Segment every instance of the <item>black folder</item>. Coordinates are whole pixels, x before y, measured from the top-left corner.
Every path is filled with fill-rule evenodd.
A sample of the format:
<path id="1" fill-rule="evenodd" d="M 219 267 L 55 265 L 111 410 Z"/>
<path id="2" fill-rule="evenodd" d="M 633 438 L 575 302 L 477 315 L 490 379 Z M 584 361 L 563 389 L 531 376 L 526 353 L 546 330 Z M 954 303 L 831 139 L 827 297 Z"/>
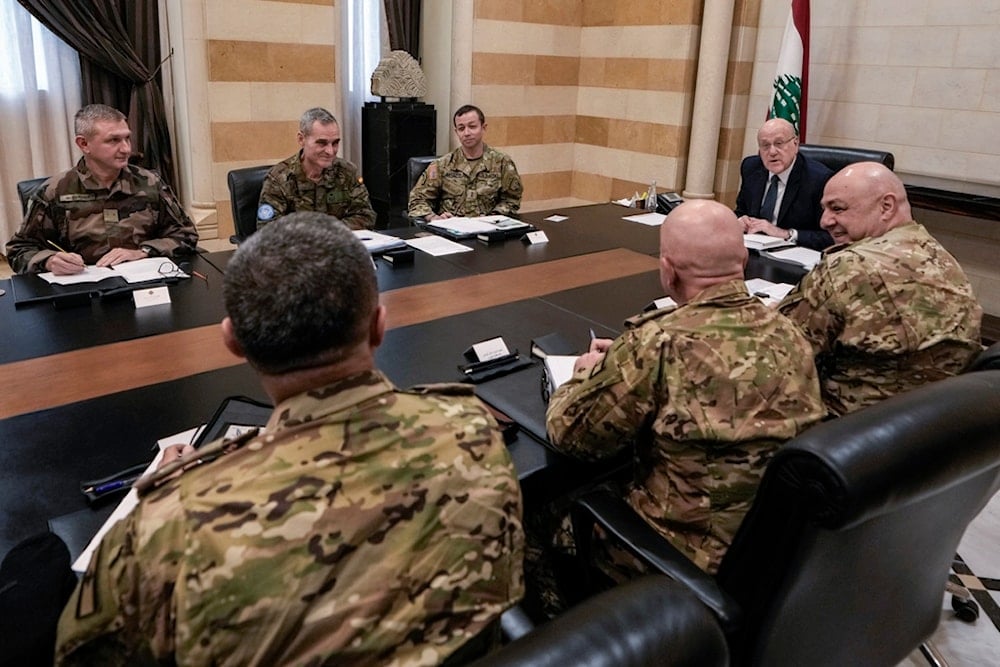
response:
<path id="1" fill-rule="evenodd" d="M 98 282 L 91 282 L 66 285 L 50 284 L 35 274 L 16 274 L 11 277 L 11 290 L 13 294 L 16 307 L 33 303 L 46 302 L 51 302 L 58 307 L 63 306 L 88 303 L 93 294 L 127 287 L 128 283 L 121 277 L 110 277 Z"/>

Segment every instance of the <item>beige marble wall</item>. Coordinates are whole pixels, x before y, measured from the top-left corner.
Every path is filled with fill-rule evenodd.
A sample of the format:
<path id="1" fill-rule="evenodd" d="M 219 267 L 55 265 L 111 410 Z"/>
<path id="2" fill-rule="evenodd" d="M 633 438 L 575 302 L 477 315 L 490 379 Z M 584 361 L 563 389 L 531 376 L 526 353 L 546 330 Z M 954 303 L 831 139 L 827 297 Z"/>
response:
<path id="1" fill-rule="evenodd" d="M 183 27 L 182 37 L 174 40 L 183 47 L 184 68 L 175 68 L 173 75 L 178 105 L 182 107 L 178 122 L 188 134 L 202 138 L 186 146 L 185 174 L 191 194 L 188 207 L 201 210 L 198 226 L 204 237 L 227 238 L 234 231 L 226 176 L 231 169 L 276 162 L 296 152 L 297 119 L 306 108 L 322 106 L 339 116 L 340 98 L 337 86 L 339 15 L 336 0 L 177 0 L 167 5 L 172 22 Z M 203 91 L 203 95 L 187 95 L 184 91 Z"/>
<path id="2" fill-rule="evenodd" d="M 619 198 L 644 189 L 654 178 L 661 190 L 679 190 L 683 185 L 684 160 L 690 128 L 690 113 L 701 2 L 642 0 L 610 3 L 598 0 L 505 0 L 476 0 L 472 31 L 472 101 L 483 108 L 489 119 L 488 142 L 513 155 L 525 182 L 524 208 Z"/>

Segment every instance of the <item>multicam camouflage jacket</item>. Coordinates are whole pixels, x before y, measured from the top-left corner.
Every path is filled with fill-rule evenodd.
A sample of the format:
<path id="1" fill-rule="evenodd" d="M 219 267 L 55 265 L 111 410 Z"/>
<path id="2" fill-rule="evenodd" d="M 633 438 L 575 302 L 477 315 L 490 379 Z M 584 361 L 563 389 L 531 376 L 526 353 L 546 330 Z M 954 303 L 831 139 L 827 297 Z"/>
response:
<path id="1" fill-rule="evenodd" d="M 289 399 L 276 407 L 263 434 L 237 443 L 213 443 L 198 451 L 202 459 L 215 459 L 149 488 L 135 511 L 109 530 L 58 624 L 57 663 L 118 666 L 149 655 L 165 663 L 212 665 L 437 665 L 523 596 L 521 498 L 513 466 L 493 418 L 465 385 L 437 385 L 399 392 L 380 372 L 368 371 Z"/>
<path id="2" fill-rule="evenodd" d="M 306 177 L 301 164 L 301 152 L 273 166 L 265 178 L 260 196 L 257 219 L 258 229 L 275 219 L 295 211 L 317 211 L 336 217 L 352 229 L 369 229 L 374 226 L 376 215 L 371 205 L 368 191 L 354 165 L 343 159 L 337 158 L 331 166 L 324 170 L 319 181 L 315 182 Z"/>
<path id="3" fill-rule="evenodd" d="M 478 216 L 492 214 L 514 215 L 519 210 L 523 187 L 513 160 L 505 154 L 486 145 L 481 159 L 469 161 L 464 157 L 461 147 L 431 163 L 418 180 L 409 197 L 408 215 L 414 218 L 447 212 L 457 216 Z"/>
<path id="4" fill-rule="evenodd" d="M 744 282 L 734 280 L 708 288 L 687 304 L 671 310 L 663 309 L 632 318 L 601 361 L 588 373 L 581 371 L 554 393 L 546 412 L 550 443 L 563 452 L 586 460 L 599 460 L 631 447 L 635 470 L 627 501 L 655 528 L 703 569 L 714 572 L 750 505 L 766 463 L 781 444 L 823 417 L 823 408 L 810 346 L 789 320 L 748 294 Z"/>
<path id="5" fill-rule="evenodd" d="M 197 230 L 167 185 L 154 173 L 133 165 L 124 168 L 109 189 L 99 185 L 82 158 L 74 168 L 48 179 L 31 197 L 22 227 L 6 244 L 6 252 L 11 268 L 18 273 L 43 272 L 45 263 L 57 251 L 52 245 L 80 255 L 87 264 L 92 264 L 113 248 L 137 249 L 146 245 L 161 255 L 170 256 L 178 252 L 194 252 L 198 242 Z"/>
<path id="6" fill-rule="evenodd" d="M 958 373 L 981 348 L 980 333 L 982 311 L 958 262 L 920 225 L 914 222 L 890 230 L 884 235 L 829 249 L 820 262 L 778 306 L 801 328 L 815 352 L 824 400 L 831 414 L 842 415 L 935 380 Z"/>

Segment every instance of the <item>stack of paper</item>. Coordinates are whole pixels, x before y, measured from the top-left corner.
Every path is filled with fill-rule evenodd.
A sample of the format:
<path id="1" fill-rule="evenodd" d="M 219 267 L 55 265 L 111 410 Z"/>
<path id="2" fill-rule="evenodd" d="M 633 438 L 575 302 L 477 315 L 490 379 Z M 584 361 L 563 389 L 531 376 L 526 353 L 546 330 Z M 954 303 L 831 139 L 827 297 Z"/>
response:
<path id="1" fill-rule="evenodd" d="M 754 234 L 744 234 L 744 243 L 747 248 L 758 250 L 783 246 L 790 245 L 787 240 L 763 234 L 752 233 Z"/>
<path id="2" fill-rule="evenodd" d="M 402 239 L 377 232 L 369 230 L 355 230 L 355 234 L 363 243 L 370 253 L 374 254 L 394 249 L 406 247 L 406 242 Z"/>
<path id="3" fill-rule="evenodd" d="M 770 250 L 762 251 L 762 254 L 780 261 L 784 261 L 800 265 L 809 271 L 818 263 L 821 258 L 821 254 L 819 251 L 797 246 L 795 247 L 778 250 Z"/>
<path id="4" fill-rule="evenodd" d="M 190 277 L 185 273 L 180 271 L 179 267 L 169 258 L 161 257 L 150 257 L 143 259 L 121 263 L 111 267 L 100 267 L 93 265 L 85 266 L 83 271 L 75 274 L 65 275 L 56 275 L 50 272 L 39 273 L 39 277 L 51 284 L 64 285 L 97 282 L 107 278 L 120 277 L 129 283 L 135 283 L 159 280 L 166 278 L 185 278 Z"/>
<path id="5" fill-rule="evenodd" d="M 453 217 L 434 220 L 425 223 L 427 228 L 451 238 L 456 239 L 472 238 L 479 234 L 501 231 L 512 232 L 519 230 L 529 230 L 531 226 L 521 221 L 502 215 L 493 215 L 478 217 Z"/>
<path id="6" fill-rule="evenodd" d="M 574 366 L 578 357 L 577 355 L 557 355 L 549 354 L 544 357 L 543 361 L 546 381 L 547 382 L 550 395 L 560 386 L 572 378 Z"/>

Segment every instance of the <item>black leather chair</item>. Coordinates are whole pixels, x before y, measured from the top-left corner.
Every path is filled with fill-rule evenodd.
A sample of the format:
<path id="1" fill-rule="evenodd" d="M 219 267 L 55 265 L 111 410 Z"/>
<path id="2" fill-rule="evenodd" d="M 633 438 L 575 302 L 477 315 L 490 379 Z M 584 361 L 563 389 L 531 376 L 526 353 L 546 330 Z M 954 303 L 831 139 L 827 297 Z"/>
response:
<path id="1" fill-rule="evenodd" d="M 836 173 L 850 163 L 869 161 L 881 163 L 890 169 L 894 169 L 894 155 L 890 152 L 878 150 L 809 144 L 800 144 L 798 152 L 809 158 L 823 163 Z"/>
<path id="2" fill-rule="evenodd" d="M 728 655 L 724 635 L 708 608 L 682 586 L 664 577 L 651 575 L 639 578 L 589 599 L 473 664 L 477 667 L 558 667 L 585 665 L 592 667 L 643 667 L 651 665 L 669 665 L 673 667 L 708 667 L 728 665 Z"/>
<path id="3" fill-rule="evenodd" d="M 46 176 L 24 180 L 17 183 L 17 190 L 22 206 L 22 214 L 27 213 L 27 207 L 30 197 L 38 187 L 49 178 Z"/>
<path id="4" fill-rule="evenodd" d="M 257 213 L 258 205 L 263 182 L 272 165 L 257 166 L 232 170 L 228 173 L 228 186 L 231 198 L 231 206 L 235 229 L 235 233 L 229 240 L 235 244 L 247 238 L 256 231 Z"/>
<path id="5" fill-rule="evenodd" d="M 653 530 L 619 498 L 597 492 L 583 498 L 572 508 L 580 553 L 589 560 L 587 539 L 594 520 L 658 571 L 688 585 L 715 612 L 727 634 L 733 665 L 896 665 L 931 635 L 939 623 L 945 583 L 959 541 L 967 526 L 1000 487 L 1000 371 L 984 371 L 947 378 L 813 428 L 786 444 L 769 464 L 753 504 L 714 578 L 704 574 Z"/>
<path id="6" fill-rule="evenodd" d="M 996 370 L 1000 369 L 1000 342 L 997 342 L 985 349 L 976 356 L 962 372 L 969 372 L 985 370 Z"/>
<path id="7" fill-rule="evenodd" d="M 410 157 L 407 162 L 407 192 L 411 192 L 419 178 L 430 164 L 439 157 L 431 155 L 432 156 L 420 156 Z"/>

